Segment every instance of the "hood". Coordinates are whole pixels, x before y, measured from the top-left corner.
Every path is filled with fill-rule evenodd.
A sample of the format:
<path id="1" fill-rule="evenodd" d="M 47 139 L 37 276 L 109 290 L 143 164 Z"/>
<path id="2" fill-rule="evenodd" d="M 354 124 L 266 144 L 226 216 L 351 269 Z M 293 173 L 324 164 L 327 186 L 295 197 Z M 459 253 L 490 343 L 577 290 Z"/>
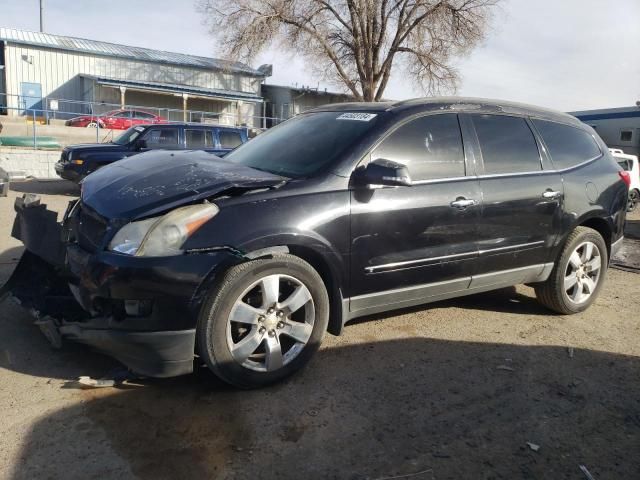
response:
<path id="1" fill-rule="evenodd" d="M 106 166 L 87 177 L 82 183 L 82 201 L 102 216 L 109 218 L 127 221 L 163 212 L 188 203 L 215 196 L 233 189 L 247 190 L 271 187 L 281 183 L 286 179 L 282 177 L 225 161 L 205 152 L 192 151 L 184 152 L 154 151 L 137 155 Z"/>
<path id="2" fill-rule="evenodd" d="M 64 149 L 67 151 L 80 152 L 84 151 L 105 150 L 113 151 L 126 150 L 128 146 L 109 143 L 89 143 L 85 144 L 79 144 L 69 145 Z"/>

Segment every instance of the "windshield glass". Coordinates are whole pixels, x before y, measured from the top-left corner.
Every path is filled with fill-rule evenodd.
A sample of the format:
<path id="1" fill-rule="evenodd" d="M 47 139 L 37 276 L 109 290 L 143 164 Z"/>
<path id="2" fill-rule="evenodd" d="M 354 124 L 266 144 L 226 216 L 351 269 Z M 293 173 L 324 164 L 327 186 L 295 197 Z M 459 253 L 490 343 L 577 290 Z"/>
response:
<path id="1" fill-rule="evenodd" d="M 239 147 L 225 157 L 225 160 L 290 178 L 297 178 L 310 176 L 330 166 L 337 158 L 343 154 L 369 130 L 373 127 L 379 116 L 377 113 L 361 112 L 317 112 L 319 113 L 304 114 L 287 121 L 280 125 L 271 129 Z"/>
<path id="2" fill-rule="evenodd" d="M 114 140 L 113 139 L 113 143 L 120 145 L 124 145 L 132 142 L 141 135 L 142 132 L 144 132 L 144 127 L 137 126 L 128 129 Z"/>

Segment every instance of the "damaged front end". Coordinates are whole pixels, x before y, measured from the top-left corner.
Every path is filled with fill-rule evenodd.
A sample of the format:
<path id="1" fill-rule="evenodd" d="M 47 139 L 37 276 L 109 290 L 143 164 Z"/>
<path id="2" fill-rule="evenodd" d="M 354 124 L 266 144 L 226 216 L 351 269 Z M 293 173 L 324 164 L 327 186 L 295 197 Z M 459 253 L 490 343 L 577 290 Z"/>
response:
<path id="1" fill-rule="evenodd" d="M 23 242 L 26 250 L 6 284 L 0 288 L 0 301 L 10 296 L 34 316 L 36 323 L 54 347 L 59 347 L 68 340 L 88 345 L 117 359 L 138 376 L 167 377 L 190 373 L 193 369 L 197 317 L 202 300 L 201 289 L 212 276 L 212 272 L 219 264 L 238 261 L 232 252 L 221 251 L 204 255 L 146 258 L 130 257 L 100 250 L 97 239 L 108 238 L 109 224 L 77 200 L 70 202 L 62 222 L 58 222 L 56 213 L 48 210 L 36 195 L 27 194 L 15 201 L 16 216 L 11 235 Z"/>

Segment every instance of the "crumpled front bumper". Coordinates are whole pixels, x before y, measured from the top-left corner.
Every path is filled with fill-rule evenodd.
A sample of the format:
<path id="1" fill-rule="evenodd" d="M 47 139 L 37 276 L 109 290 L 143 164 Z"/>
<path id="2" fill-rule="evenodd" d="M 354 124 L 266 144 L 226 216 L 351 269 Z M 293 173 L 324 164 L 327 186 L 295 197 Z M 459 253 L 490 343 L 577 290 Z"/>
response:
<path id="1" fill-rule="evenodd" d="M 168 257 L 141 258 L 106 252 L 88 253 L 71 241 L 65 227 L 57 221 L 57 215 L 32 197 L 27 201 L 19 198 L 16 202 L 16 218 L 12 234 L 25 244 L 26 250 L 9 281 L 0 288 L 0 298 L 9 294 L 31 312 L 45 335 L 56 347 L 67 340 L 86 344 L 117 359 L 136 374 L 153 377 L 167 377 L 190 373 L 193 369 L 195 346 L 195 329 L 200 308 L 209 286 L 215 279 L 216 273 L 242 260 L 234 253 L 224 249 L 206 253 Z"/>

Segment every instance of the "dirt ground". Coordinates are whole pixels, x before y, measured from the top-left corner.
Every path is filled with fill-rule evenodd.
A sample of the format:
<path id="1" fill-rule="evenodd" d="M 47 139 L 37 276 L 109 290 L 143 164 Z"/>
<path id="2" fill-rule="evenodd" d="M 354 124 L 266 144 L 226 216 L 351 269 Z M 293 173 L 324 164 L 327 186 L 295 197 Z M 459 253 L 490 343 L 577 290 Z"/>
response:
<path id="1" fill-rule="evenodd" d="M 26 312 L 7 300 L 0 307 L 0 477 L 8 479 L 177 479 L 181 478 L 234 479 L 278 478 L 283 479 L 588 479 L 581 465 L 597 480 L 640 478 L 640 275 L 611 269 L 599 300 L 587 312 L 573 316 L 556 316 L 538 305 L 530 288 L 518 287 L 362 319 L 348 326 L 341 337 L 327 336 L 319 354 L 304 371 L 283 384 L 257 391 L 238 391 L 223 385 L 204 369 L 190 376 L 165 380 L 149 380 L 117 389 L 81 390 L 71 381 L 82 374 L 100 377 L 116 365 L 111 360 L 79 346 L 69 346 L 58 352 L 51 349 Z M 19 243 L 9 238 L 14 198 L 22 191 L 56 194 L 43 197 L 51 208 L 61 210 L 77 190 L 65 182 L 15 184 L 8 198 L 0 198 L 0 284 L 9 276 L 21 252 Z"/>

